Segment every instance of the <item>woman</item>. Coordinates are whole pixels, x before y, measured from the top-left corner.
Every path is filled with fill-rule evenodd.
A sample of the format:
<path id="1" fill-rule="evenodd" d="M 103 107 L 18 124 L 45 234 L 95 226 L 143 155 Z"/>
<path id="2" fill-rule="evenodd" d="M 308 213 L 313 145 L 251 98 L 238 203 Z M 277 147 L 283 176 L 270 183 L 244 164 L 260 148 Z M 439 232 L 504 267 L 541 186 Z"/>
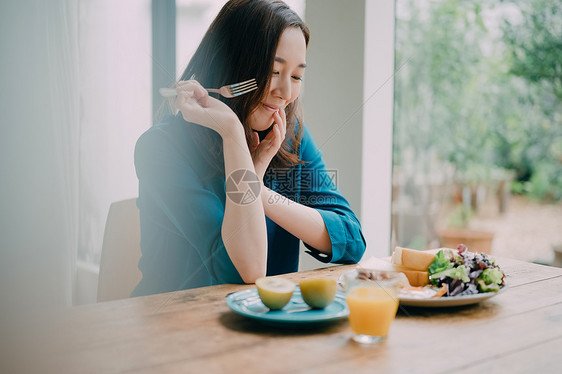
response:
<path id="1" fill-rule="evenodd" d="M 309 253 L 323 262 L 356 263 L 364 253 L 365 243 L 358 220 L 332 181 L 318 149 L 301 120 L 298 99 L 305 69 L 309 30 L 300 18 L 281 1 L 261 0 L 231 0 L 221 10 L 207 32 L 176 87 L 177 95 L 175 103 L 178 113 L 168 117 L 141 136 L 135 149 L 135 162 L 139 183 L 138 205 L 141 213 L 141 241 L 142 257 L 138 265 L 144 276 L 132 296 L 227 283 L 252 283 L 259 277 L 297 271 L 300 239 L 309 249 Z M 213 88 L 256 78 L 258 90 L 230 99 L 209 95 L 203 87 Z"/>

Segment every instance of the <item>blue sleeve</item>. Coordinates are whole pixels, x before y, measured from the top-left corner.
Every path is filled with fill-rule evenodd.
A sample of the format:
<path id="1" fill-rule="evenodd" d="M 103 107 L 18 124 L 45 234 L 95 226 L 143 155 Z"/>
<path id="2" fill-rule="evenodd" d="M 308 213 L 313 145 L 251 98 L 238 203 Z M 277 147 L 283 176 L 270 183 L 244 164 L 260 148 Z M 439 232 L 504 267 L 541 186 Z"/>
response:
<path id="1" fill-rule="evenodd" d="M 301 144 L 301 159 L 305 162 L 301 170 L 301 190 L 300 203 L 316 209 L 321 215 L 328 231 L 332 245 L 332 257 L 327 257 L 305 243 L 306 247 L 310 250 L 309 254 L 323 262 L 344 263 L 357 263 L 363 255 L 366 247 L 366 243 L 362 233 L 360 222 L 355 215 L 346 199 L 342 196 L 335 183 L 336 172 L 327 169 L 322 157 L 322 153 L 318 148 L 305 125 L 303 127 L 303 134 Z"/>
<path id="2" fill-rule="evenodd" d="M 135 150 L 135 163 L 139 184 L 139 195 L 138 204 L 141 216 L 141 242 L 142 256 L 139 267 L 143 274 L 143 279 L 139 285 L 144 294 L 177 290 L 223 283 L 243 283 L 227 253 L 221 235 L 221 230 L 224 213 L 224 199 L 219 196 L 221 188 L 224 192 L 224 178 L 210 179 L 203 174 L 210 169 L 201 168 L 201 158 L 190 144 L 189 135 L 179 130 L 171 131 L 153 127 L 138 140 Z"/>

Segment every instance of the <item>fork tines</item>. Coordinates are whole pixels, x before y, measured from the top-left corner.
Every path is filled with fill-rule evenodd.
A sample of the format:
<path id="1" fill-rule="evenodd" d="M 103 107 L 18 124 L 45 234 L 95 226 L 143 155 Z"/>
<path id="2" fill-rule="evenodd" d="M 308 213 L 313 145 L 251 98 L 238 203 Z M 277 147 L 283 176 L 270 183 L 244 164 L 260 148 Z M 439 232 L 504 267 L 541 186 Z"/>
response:
<path id="1" fill-rule="evenodd" d="M 228 86 L 230 93 L 234 96 L 238 96 L 247 93 L 256 89 L 257 89 L 257 84 L 255 79 L 251 79 L 246 81 L 238 83 L 235 83 Z"/>

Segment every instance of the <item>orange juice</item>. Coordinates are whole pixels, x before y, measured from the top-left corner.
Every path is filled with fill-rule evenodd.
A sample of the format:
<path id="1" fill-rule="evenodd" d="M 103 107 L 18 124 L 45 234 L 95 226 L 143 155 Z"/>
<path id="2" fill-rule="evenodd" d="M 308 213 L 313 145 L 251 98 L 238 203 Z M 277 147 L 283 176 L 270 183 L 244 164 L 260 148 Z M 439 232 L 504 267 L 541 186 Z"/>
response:
<path id="1" fill-rule="evenodd" d="M 381 337 L 387 336 L 390 325 L 395 317 L 399 303 L 396 297 L 394 289 L 390 288 L 374 287 L 359 287 L 351 289 L 346 297 L 346 300 L 350 311 L 349 318 L 351 329 L 357 334 Z"/>

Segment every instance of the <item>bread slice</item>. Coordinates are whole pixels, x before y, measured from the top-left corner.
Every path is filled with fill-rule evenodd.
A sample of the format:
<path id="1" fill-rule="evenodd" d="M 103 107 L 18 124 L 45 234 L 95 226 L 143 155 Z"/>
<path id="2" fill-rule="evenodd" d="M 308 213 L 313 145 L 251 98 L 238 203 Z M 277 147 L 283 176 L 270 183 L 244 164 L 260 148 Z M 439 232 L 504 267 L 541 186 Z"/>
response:
<path id="1" fill-rule="evenodd" d="M 405 267 L 392 264 L 390 261 L 373 257 L 359 264 L 358 267 L 372 270 L 385 271 L 394 271 L 403 273 L 406 277 L 411 286 L 416 287 L 422 287 L 428 284 L 429 280 L 428 273 L 427 271 L 420 271 L 409 269 Z"/>
<path id="2" fill-rule="evenodd" d="M 395 268 L 399 271 L 405 274 L 411 286 L 416 287 L 423 287 L 429 283 L 429 275 L 427 271 L 419 271 L 401 267 L 395 265 Z"/>
<path id="3" fill-rule="evenodd" d="M 401 247 L 396 247 L 394 251 L 392 256 L 391 261 L 394 265 L 401 266 L 413 270 L 422 271 L 426 272 L 429 266 L 434 260 L 435 254 L 425 252 Z"/>

